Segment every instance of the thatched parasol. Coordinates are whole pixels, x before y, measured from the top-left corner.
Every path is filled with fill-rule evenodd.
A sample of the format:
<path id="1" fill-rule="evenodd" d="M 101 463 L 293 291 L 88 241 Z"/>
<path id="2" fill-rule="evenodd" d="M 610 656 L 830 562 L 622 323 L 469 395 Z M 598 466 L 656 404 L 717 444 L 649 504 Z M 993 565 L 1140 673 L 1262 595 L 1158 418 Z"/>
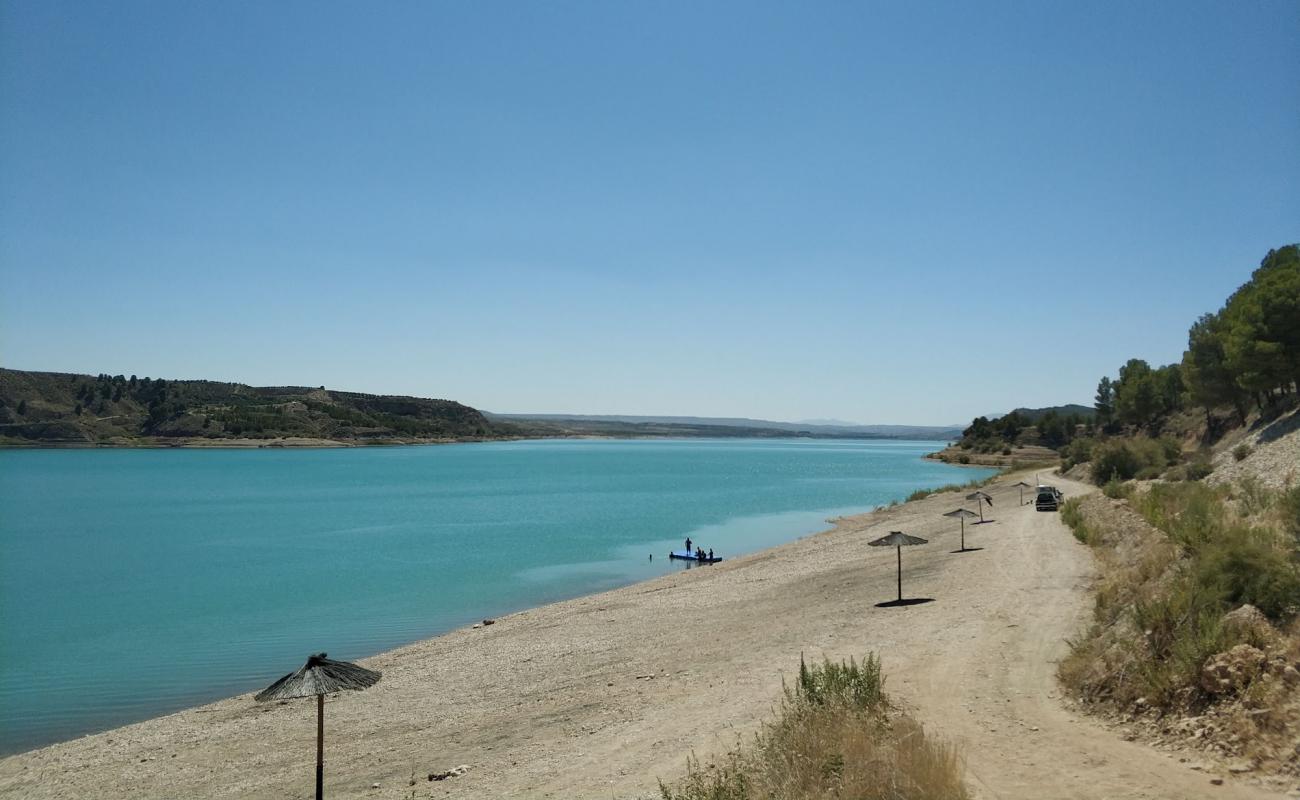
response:
<path id="1" fill-rule="evenodd" d="M 985 522 L 983 515 L 983 502 L 987 502 L 990 507 L 992 506 L 992 497 L 979 489 L 971 494 L 967 495 L 965 499 L 975 501 L 979 512 L 981 524 Z"/>
<path id="2" fill-rule="evenodd" d="M 901 586 L 901 547 L 914 545 L 925 544 L 928 540 L 908 535 L 898 531 L 894 531 L 883 537 L 867 543 L 871 546 L 893 546 L 897 548 L 898 564 L 898 602 L 902 603 Z"/>
<path id="3" fill-rule="evenodd" d="M 961 551 L 965 552 L 964 539 L 964 522 L 965 518 L 978 516 L 975 513 L 963 508 L 949 512 L 945 513 L 942 516 L 953 518 L 958 518 L 961 522 Z"/>
<path id="4" fill-rule="evenodd" d="M 1020 492 L 1020 505 L 1024 505 L 1023 496 L 1023 488 L 1032 488 L 1032 486 L 1024 481 L 1021 481 L 1013 485 L 1019 488 Z"/>
<path id="5" fill-rule="evenodd" d="M 315 696 L 318 702 L 316 781 L 316 799 L 323 800 L 323 760 L 324 694 L 346 690 L 361 690 L 377 684 L 381 677 L 381 672 L 369 670 L 352 663 L 328 659 L 323 652 L 309 657 L 305 665 L 294 672 L 286 675 L 256 695 L 254 699 L 261 702 Z"/>

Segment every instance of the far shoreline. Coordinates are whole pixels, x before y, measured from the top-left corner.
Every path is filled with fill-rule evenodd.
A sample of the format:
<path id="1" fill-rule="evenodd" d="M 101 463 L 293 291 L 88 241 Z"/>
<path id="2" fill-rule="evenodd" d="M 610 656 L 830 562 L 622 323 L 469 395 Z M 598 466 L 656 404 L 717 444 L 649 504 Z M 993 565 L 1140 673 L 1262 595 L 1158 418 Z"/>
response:
<path id="1" fill-rule="evenodd" d="M 392 441 L 311 439 L 295 437 L 271 439 L 213 439 L 191 438 L 173 441 L 166 440 L 118 442 L 0 442 L 0 450 L 157 450 L 180 449 L 184 450 L 333 449 L 360 449 L 506 442 L 571 440 L 624 441 L 660 440 L 671 441 L 839 441 L 936 443 L 940 440 L 871 436 L 695 436 L 680 434 L 651 434 L 640 435 L 579 434 L 546 436 L 537 435 L 482 438 L 460 438 Z M 978 463 L 961 464 L 944 461 L 952 466 L 992 467 L 998 465 Z M 942 461 L 937 453 L 924 454 L 923 458 Z"/>

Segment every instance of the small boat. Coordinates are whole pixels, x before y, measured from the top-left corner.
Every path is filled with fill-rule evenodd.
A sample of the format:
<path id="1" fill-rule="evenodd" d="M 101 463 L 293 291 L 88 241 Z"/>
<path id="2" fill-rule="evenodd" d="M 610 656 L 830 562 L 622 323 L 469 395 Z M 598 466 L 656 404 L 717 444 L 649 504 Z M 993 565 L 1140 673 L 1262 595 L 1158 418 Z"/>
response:
<path id="1" fill-rule="evenodd" d="M 669 555 L 669 559 L 676 559 L 694 561 L 701 563 L 716 563 L 722 561 L 722 557 L 715 557 L 711 558 L 706 555 L 702 556 L 697 556 L 694 552 L 683 550 L 681 551 L 671 551 Z"/>

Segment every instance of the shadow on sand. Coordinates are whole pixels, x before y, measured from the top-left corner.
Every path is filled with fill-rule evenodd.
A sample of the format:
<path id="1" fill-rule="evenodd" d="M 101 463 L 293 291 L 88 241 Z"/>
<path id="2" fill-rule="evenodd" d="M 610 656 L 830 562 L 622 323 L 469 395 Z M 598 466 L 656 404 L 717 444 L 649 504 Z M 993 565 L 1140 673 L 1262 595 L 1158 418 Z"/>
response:
<path id="1" fill-rule="evenodd" d="M 962 548 L 951 551 L 950 552 L 954 554 L 969 552 L 974 552 L 979 551 L 985 549 L 981 547 L 969 547 L 967 548 Z"/>
<path id="2" fill-rule="evenodd" d="M 907 598 L 905 599 L 883 602 L 875 604 L 875 607 L 880 608 L 902 607 L 934 602 L 934 598 Z"/>
<path id="3" fill-rule="evenodd" d="M 969 523 L 973 525 L 989 524 L 997 521 L 994 519 L 988 519 L 975 522 Z"/>

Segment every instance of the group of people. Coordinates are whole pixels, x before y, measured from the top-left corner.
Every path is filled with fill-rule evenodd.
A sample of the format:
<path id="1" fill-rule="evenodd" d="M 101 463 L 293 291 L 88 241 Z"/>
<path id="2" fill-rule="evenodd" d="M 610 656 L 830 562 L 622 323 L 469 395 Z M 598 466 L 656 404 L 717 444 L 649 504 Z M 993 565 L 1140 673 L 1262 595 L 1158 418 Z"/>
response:
<path id="1" fill-rule="evenodd" d="M 706 554 L 704 550 L 697 545 L 694 551 L 695 558 L 700 561 L 712 561 L 714 557 L 712 549 L 709 549 Z M 692 541 L 688 536 L 685 541 L 685 549 L 687 553 L 692 553 Z"/>

